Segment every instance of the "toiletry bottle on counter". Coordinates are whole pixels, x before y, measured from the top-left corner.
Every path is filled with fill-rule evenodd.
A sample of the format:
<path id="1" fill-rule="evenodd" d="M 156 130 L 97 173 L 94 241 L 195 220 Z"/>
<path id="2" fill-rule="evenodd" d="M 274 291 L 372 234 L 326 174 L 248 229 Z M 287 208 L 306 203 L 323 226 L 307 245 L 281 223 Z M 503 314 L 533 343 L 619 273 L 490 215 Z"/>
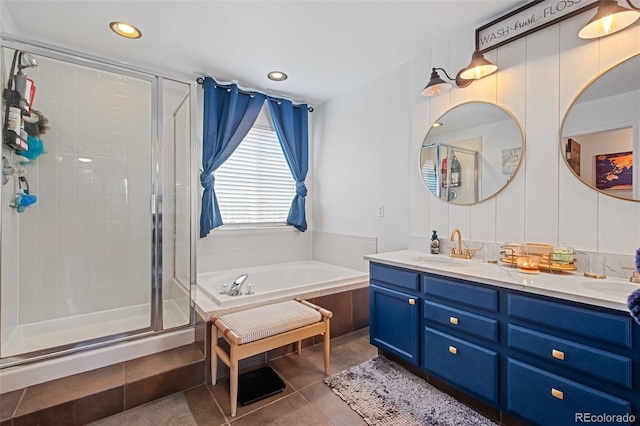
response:
<path id="1" fill-rule="evenodd" d="M 433 229 L 432 233 L 430 247 L 430 253 L 433 254 L 439 254 L 440 252 L 440 243 L 437 235 L 437 231 Z"/>

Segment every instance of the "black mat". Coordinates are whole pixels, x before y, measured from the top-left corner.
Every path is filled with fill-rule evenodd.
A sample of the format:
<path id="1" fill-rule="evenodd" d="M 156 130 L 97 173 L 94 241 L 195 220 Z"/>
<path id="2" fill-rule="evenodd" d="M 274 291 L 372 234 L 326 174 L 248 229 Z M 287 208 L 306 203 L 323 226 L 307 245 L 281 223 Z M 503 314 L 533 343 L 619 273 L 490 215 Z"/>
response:
<path id="1" fill-rule="evenodd" d="M 271 367 L 267 366 L 238 375 L 238 405 L 244 406 L 281 392 L 285 389 L 285 384 Z"/>

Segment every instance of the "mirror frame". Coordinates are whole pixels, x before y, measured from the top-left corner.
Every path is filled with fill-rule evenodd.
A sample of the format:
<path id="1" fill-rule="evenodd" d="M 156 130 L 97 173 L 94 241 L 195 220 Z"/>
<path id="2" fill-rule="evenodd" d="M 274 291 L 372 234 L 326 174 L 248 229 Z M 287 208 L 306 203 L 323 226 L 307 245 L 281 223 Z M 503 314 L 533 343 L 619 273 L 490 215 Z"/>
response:
<path id="1" fill-rule="evenodd" d="M 435 198 L 445 203 L 460 206 L 470 206 L 481 203 L 495 197 L 509 186 L 520 169 L 523 163 L 523 159 L 526 151 L 526 145 L 525 134 L 521 124 L 513 113 L 505 107 L 495 102 L 484 100 L 470 100 L 455 105 L 449 108 L 436 119 L 434 120 L 422 141 L 421 141 L 418 153 L 418 170 L 419 178 L 427 191 Z M 433 128 L 433 124 L 438 122 L 448 113 L 456 108 L 466 105 L 475 103 L 476 104 L 488 104 L 499 108 L 508 114 L 518 128 L 521 139 L 521 152 L 520 159 L 513 174 L 501 188 L 489 196 L 480 200 L 470 203 L 455 203 L 451 201 L 445 200 L 433 193 L 427 186 L 421 174 L 420 160 L 421 152 L 425 142 Z"/>
<path id="2" fill-rule="evenodd" d="M 640 61 L 640 53 L 636 53 L 636 54 L 629 56 L 610 67 L 598 73 L 587 84 L 586 83 L 572 100 L 564 114 L 559 131 L 559 154 L 570 173 L 582 184 L 598 193 L 615 198 L 616 199 L 634 202 L 640 202 L 640 199 L 626 198 L 597 188 L 593 186 L 580 177 L 573 169 L 566 158 L 564 139 L 563 133 L 567 118 L 576 102 L 585 91 L 595 82 L 601 77 L 616 67 L 626 62 L 635 58 Z M 606 130 L 601 130 L 602 132 L 607 131 L 612 131 L 618 129 L 610 129 Z M 636 130 L 640 133 L 640 127 Z"/>

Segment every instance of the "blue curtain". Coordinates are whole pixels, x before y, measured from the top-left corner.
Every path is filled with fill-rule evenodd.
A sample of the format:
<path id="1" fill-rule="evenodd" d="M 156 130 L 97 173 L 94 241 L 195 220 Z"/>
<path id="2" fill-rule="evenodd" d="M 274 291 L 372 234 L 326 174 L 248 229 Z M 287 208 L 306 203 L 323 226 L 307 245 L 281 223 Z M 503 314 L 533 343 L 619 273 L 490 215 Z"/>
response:
<path id="1" fill-rule="evenodd" d="M 293 226 L 300 231 L 304 232 L 307 228 L 305 209 L 305 198 L 307 194 L 307 189 L 304 183 L 308 169 L 308 110 L 306 104 L 294 106 L 291 101 L 283 100 L 268 99 L 272 120 L 287 162 L 296 183 L 296 194 L 293 199 L 287 220 L 287 224 Z"/>
<path id="2" fill-rule="evenodd" d="M 211 230 L 223 224 L 214 189 L 214 171 L 227 160 L 244 138 L 254 123 L 264 103 L 265 95 L 258 93 L 252 94 L 240 93 L 237 86 L 233 84 L 229 87 L 217 87 L 212 78 L 206 77 L 203 82 L 204 90 L 203 147 L 202 161 L 203 169 L 200 178 L 201 184 L 204 189 L 203 193 L 200 223 L 200 237 L 202 238 L 208 235 Z"/>

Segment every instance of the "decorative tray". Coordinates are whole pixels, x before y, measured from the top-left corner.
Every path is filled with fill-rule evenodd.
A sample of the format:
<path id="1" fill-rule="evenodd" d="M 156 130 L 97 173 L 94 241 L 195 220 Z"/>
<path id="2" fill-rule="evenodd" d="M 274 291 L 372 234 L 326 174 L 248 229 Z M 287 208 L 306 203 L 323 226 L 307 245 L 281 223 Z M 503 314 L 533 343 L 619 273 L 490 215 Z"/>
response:
<path id="1" fill-rule="evenodd" d="M 536 273 L 540 270 L 546 270 L 550 272 L 569 272 L 577 270 L 574 257 L 575 254 L 572 247 L 559 246 L 555 247 L 548 244 L 529 243 L 522 245 L 513 243 L 502 246 L 502 255 L 501 262 L 517 266 L 520 271 L 527 273 Z M 532 257 L 536 266 L 533 270 L 524 269 L 520 267 L 523 263 L 527 264 Z"/>
<path id="2" fill-rule="evenodd" d="M 551 272 L 569 272 L 577 270 L 577 268 L 574 263 L 568 264 L 557 263 L 553 262 L 549 263 L 549 261 L 547 258 L 546 260 L 541 258 L 539 266 L 541 270 L 547 270 Z M 517 257 L 521 255 L 516 255 L 516 257 L 511 256 L 503 258 L 501 258 L 501 262 L 513 265 L 517 265 Z"/>

